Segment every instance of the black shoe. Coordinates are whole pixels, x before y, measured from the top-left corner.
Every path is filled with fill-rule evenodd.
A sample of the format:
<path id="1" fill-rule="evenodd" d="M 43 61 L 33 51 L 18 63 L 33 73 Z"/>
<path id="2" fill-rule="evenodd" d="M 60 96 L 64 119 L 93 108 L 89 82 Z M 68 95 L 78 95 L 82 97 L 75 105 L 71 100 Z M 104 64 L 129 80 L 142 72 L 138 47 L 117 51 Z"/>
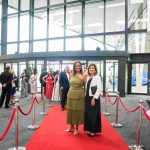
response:
<path id="1" fill-rule="evenodd" d="M 5 109 L 12 108 L 9 106 L 5 106 Z"/>

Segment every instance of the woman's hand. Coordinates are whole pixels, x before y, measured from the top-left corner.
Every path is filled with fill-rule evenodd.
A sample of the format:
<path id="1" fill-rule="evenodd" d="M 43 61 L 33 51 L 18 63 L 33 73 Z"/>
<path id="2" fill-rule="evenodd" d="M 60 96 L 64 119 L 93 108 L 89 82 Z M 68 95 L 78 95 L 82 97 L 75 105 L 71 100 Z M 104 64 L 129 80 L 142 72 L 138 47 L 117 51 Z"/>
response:
<path id="1" fill-rule="evenodd" d="M 95 99 L 93 97 L 91 101 L 91 106 L 95 106 Z"/>

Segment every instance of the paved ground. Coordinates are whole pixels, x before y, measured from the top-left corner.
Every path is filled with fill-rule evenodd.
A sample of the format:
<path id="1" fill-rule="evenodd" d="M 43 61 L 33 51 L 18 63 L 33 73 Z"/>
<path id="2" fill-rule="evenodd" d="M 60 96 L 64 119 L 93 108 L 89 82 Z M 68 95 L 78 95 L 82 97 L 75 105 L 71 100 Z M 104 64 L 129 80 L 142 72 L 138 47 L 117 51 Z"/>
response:
<path id="1" fill-rule="evenodd" d="M 118 123 L 122 124 L 124 126 L 120 128 L 116 128 L 117 131 L 123 138 L 128 145 L 135 144 L 136 133 L 137 129 L 138 111 L 131 113 L 125 112 L 122 106 L 120 104 L 119 109 L 119 116 Z M 29 114 L 31 115 L 25 116 L 19 114 L 19 146 L 25 146 L 27 142 L 31 137 L 34 132 L 34 130 L 27 129 L 28 125 L 32 124 L 32 113 Z M 142 113 L 142 120 L 139 144 L 144 145 L 144 146 L 146 150 L 150 150 L 150 124 L 146 119 Z M 143 105 L 148 109 L 148 105 L 145 100 L 150 98 L 149 96 L 133 95 L 128 95 L 127 97 L 121 98 L 123 102 L 128 109 L 132 109 L 134 108 L 138 105 L 140 98 L 144 101 Z M 14 120 L 10 129 L 5 138 L 1 141 L 0 142 L 0 150 L 6 150 L 10 148 L 15 146 L 15 122 Z M 9 121 L 10 115 L 11 117 L 12 108 L 8 109 L 6 109 L 2 108 L 1 110 L 0 108 L 0 136 L 1 136 L 5 129 Z M 26 112 L 28 111 L 31 105 L 31 95 L 26 98 L 21 99 L 20 101 L 20 105 L 22 109 Z M 42 105 L 37 105 L 36 103 L 35 120 L 35 121 L 38 126 L 41 122 L 44 116 L 40 115 L 39 113 L 43 111 L 43 109 Z M 108 112 L 112 113 L 112 115 L 106 117 L 108 118 L 110 122 L 115 122 L 115 105 L 110 105 L 108 102 Z M 102 106 L 102 112 L 105 112 L 104 101 L 102 98 L 101 108 Z M 59 106 L 59 102 L 52 103 Z M 48 111 L 49 107 L 46 107 L 46 112 Z M 36 96 L 40 98 L 40 95 Z M 110 98 L 114 100 L 114 97 Z M 111 132 L 110 135 L 111 137 Z"/>

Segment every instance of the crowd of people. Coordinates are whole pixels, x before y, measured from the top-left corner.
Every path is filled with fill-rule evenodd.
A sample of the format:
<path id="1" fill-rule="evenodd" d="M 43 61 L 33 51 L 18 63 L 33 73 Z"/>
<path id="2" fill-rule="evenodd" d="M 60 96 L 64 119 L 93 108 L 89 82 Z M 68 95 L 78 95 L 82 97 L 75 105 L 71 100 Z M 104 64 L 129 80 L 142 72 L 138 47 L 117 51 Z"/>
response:
<path id="1" fill-rule="evenodd" d="M 80 61 L 74 61 L 73 68 L 72 72 L 67 64 L 62 72 L 57 71 L 55 72 L 50 68 L 48 72 L 44 67 L 41 73 L 39 80 L 41 84 L 41 94 L 44 93 L 46 98 L 50 101 L 54 100 L 55 101 L 60 101 L 61 109 L 62 111 L 67 110 L 66 122 L 71 126 L 64 131 L 70 132 L 74 131 L 73 132 L 75 136 L 79 134 L 78 129 L 79 125 L 84 124 L 84 130 L 88 132 L 88 136 L 92 137 L 96 135 L 96 133 L 101 132 L 101 114 L 100 116 L 101 110 L 100 100 L 101 86 L 101 79 L 99 75 L 97 75 L 97 68 L 95 64 L 90 64 L 84 73 L 82 69 L 82 65 Z M 5 100 L 5 108 L 9 108 L 13 103 L 14 96 L 16 92 L 16 88 L 18 85 L 18 78 L 15 73 L 14 70 L 10 70 L 10 66 L 6 66 L 5 71 L 1 73 L 0 78 L 0 82 L 2 86 L 2 90 L 0 100 L 0 107 L 1 109 Z M 37 70 L 33 69 L 30 77 L 26 69 L 24 69 L 20 76 L 21 82 L 21 97 L 27 97 L 29 92 L 34 96 L 37 92 Z"/>

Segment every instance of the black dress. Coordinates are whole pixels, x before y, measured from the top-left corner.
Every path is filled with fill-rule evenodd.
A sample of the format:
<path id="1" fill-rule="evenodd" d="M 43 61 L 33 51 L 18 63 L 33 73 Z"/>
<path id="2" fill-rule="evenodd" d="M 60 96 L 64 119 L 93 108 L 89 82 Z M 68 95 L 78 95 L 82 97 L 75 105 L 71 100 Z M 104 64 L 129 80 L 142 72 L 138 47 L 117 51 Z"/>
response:
<path id="1" fill-rule="evenodd" d="M 101 116 L 100 111 L 101 113 L 100 106 L 100 98 L 96 99 L 95 101 L 95 105 L 93 106 L 91 106 L 91 101 L 93 96 L 89 96 L 89 89 L 91 82 L 92 78 L 88 81 L 87 86 L 85 100 L 85 105 L 84 120 L 84 130 L 86 131 L 95 132 L 93 133 L 100 132 L 101 132 Z"/>

